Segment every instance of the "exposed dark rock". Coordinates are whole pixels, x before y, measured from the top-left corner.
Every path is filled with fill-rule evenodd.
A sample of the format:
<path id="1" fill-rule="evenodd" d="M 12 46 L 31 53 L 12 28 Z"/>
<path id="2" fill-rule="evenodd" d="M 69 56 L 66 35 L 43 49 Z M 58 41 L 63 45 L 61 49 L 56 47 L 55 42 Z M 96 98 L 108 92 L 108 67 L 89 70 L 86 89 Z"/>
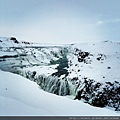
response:
<path id="1" fill-rule="evenodd" d="M 110 82 L 106 82 L 103 84 L 102 84 L 98 82 L 97 83 L 93 80 L 92 80 L 85 78 L 84 77 L 84 82 L 80 84 L 83 84 L 81 85 L 83 86 L 79 85 L 79 88 L 77 88 L 81 90 L 78 90 L 76 94 L 75 99 L 83 99 L 88 103 L 94 106 L 101 107 L 103 107 L 108 106 L 113 108 L 117 111 L 119 111 L 120 109 L 120 83 L 116 81 L 112 83 Z"/>
<path id="2" fill-rule="evenodd" d="M 74 77 L 74 78 L 71 79 L 73 80 L 78 80 L 78 77 Z"/>
<path id="3" fill-rule="evenodd" d="M 11 37 L 10 40 L 18 40 L 14 37 Z"/>
<path id="4" fill-rule="evenodd" d="M 107 67 L 107 69 L 111 69 L 111 67 Z"/>
<path id="5" fill-rule="evenodd" d="M 33 71 L 32 76 L 31 74 L 32 78 L 34 78 L 37 72 L 35 71 Z"/>
<path id="6" fill-rule="evenodd" d="M 97 60 L 100 61 L 101 57 L 98 57 Z"/>
<path id="7" fill-rule="evenodd" d="M 15 37 L 11 37 L 10 40 L 15 41 L 13 42 L 18 44 L 19 43 L 17 39 Z"/>
<path id="8" fill-rule="evenodd" d="M 82 97 L 83 99 L 83 96 L 81 96 L 83 91 L 83 90 L 79 91 L 78 90 L 76 97 L 75 95 L 74 101 L 76 99 L 81 100 Z"/>
<path id="9" fill-rule="evenodd" d="M 105 60 L 107 57 L 106 56 L 102 54 L 98 54 L 98 57 L 96 59 L 99 61 Z"/>
<path id="10" fill-rule="evenodd" d="M 91 105 L 98 107 L 103 107 L 107 106 L 108 102 L 107 100 L 106 102 L 106 96 L 105 98 L 104 94 L 103 94 L 98 97 L 100 98 L 94 98 L 96 99 L 92 100 L 92 104 Z"/>
<path id="11" fill-rule="evenodd" d="M 78 62 L 84 62 L 86 64 L 91 64 L 91 61 L 89 56 L 93 55 L 88 52 L 82 51 L 76 48 L 75 49 L 75 53 L 73 54 L 77 56 Z"/>
<path id="12" fill-rule="evenodd" d="M 31 44 L 29 42 L 24 41 L 21 43 L 27 44 Z"/>

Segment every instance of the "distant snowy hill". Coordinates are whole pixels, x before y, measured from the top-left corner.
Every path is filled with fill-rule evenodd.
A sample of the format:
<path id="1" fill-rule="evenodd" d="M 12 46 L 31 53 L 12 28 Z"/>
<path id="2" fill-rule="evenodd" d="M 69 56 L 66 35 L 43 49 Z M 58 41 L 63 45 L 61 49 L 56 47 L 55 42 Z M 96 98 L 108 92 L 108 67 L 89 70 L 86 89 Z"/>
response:
<path id="1" fill-rule="evenodd" d="M 120 43 L 118 42 L 104 41 L 100 42 L 88 43 L 73 44 L 67 45 L 52 45 L 35 43 L 31 43 L 24 41 L 18 41 L 15 37 L 8 38 L 4 38 L 0 37 L 0 68 L 1 70 L 10 72 L 21 75 L 28 79 L 37 83 L 42 90 L 58 95 L 63 96 L 67 96 L 71 98 L 80 100 L 77 104 L 81 103 L 80 101 L 87 103 L 93 106 L 100 107 L 106 107 L 116 111 L 120 111 L 120 76 L 119 72 L 120 68 Z"/>

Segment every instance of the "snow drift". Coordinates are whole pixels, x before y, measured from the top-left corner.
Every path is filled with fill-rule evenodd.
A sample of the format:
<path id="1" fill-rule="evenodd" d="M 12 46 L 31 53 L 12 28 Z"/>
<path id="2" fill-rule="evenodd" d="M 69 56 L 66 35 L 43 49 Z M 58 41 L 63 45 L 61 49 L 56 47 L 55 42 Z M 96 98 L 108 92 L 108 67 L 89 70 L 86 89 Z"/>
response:
<path id="1" fill-rule="evenodd" d="M 53 94 L 48 93 L 38 88 L 40 87 L 34 82 L 22 77 L 18 75 L 15 75 L 11 73 L 0 71 L 0 115 L 5 116 L 17 116 L 21 115 L 35 116 L 33 115 L 40 116 L 83 116 L 81 115 L 87 116 L 85 115 L 91 116 L 89 115 L 96 116 L 116 116 L 120 115 L 110 110 L 102 108 L 93 107 L 80 101 L 76 100 L 71 100 L 71 99 Z"/>

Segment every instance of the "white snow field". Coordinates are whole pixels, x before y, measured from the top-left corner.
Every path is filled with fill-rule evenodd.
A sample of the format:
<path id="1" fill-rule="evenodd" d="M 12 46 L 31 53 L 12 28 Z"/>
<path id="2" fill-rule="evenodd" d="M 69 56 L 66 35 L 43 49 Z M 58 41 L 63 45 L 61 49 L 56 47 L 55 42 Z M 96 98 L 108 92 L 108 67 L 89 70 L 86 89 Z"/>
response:
<path id="1" fill-rule="evenodd" d="M 22 76 L 7 72 L 0 71 L 0 116 L 120 116 L 120 114 L 119 114 L 114 111 L 109 110 L 109 109 L 94 107 L 80 101 L 76 100 L 72 100 L 66 97 L 58 96 L 54 94 L 48 93 L 40 89 L 38 85 L 34 82 L 27 79 L 23 77 Z"/>
<path id="2" fill-rule="evenodd" d="M 23 41 L 19 41 L 13 37 L 8 38 L 6 37 L 0 37 L 0 70 L 4 70 L 0 72 L 0 115 L 3 116 L 27 116 L 25 115 L 32 116 L 120 116 L 119 112 L 120 110 L 120 73 L 119 75 L 120 67 L 120 42 L 105 41 L 85 43 L 60 45 L 33 43 Z M 96 105 L 98 107 L 92 107 Z"/>

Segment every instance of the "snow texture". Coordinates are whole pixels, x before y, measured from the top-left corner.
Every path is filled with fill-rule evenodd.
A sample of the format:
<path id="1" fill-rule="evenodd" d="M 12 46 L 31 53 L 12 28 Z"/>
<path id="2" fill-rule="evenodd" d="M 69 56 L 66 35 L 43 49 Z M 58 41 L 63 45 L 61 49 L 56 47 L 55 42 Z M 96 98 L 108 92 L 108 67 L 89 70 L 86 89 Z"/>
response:
<path id="1" fill-rule="evenodd" d="M 18 75 L 13 74 L 11 73 L 0 71 L 0 115 L 3 116 L 20 116 L 18 115 L 27 116 L 51 116 L 92 116 L 116 116 L 120 115 L 118 114 L 113 111 L 107 109 L 101 108 L 93 107 L 80 101 L 76 100 L 72 100 L 68 98 L 48 93 L 40 89 L 38 85 L 31 81 Z"/>
<path id="2" fill-rule="evenodd" d="M 111 109 L 115 111 L 120 111 L 120 77 L 119 73 L 120 67 L 120 43 L 118 42 L 105 41 L 90 43 L 85 43 L 65 45 L 53 45 L 25 42 L 27 41 L 19 41 L 14 37 L 8 38 L 4 37 L 4 38 L 0 37 L 0 70 L 11 72 L 22 76 L 26 78 L 35 84 L 37 83 L 39 86 L 39 88 L 45 91 L 58 95 L 59 98 L 62 99 L 60 96 L 65 96 L 69 96 L 69 98 L 77 99 L 81 101 L 97 107 L 105 107 Z M 1 100 L 5 99 L 4 96 Z"/>

